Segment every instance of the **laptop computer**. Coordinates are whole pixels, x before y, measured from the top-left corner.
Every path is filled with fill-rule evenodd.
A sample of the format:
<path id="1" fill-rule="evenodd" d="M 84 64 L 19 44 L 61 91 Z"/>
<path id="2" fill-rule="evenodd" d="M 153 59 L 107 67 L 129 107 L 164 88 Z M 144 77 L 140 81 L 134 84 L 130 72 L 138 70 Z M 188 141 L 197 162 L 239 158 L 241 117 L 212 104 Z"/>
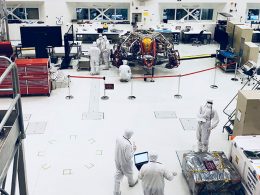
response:
<path id="1" fill-rule="evenodd" d="M 135 165 L 139 171 L 143 165 L 149 162 L 148 153 L 149 152 L 141 152 L 143 153 L 138 153 L 134 155 L 134 159 Z"/>

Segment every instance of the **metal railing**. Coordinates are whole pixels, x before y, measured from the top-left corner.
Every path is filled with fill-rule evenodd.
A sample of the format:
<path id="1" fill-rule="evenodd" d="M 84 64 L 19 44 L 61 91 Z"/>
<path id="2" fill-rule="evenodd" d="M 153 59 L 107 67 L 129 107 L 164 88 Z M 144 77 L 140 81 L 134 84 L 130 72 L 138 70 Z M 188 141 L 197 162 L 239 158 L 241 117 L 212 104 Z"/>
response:
<path id="1" fill-rule="evenodd" d="M 227 110 L 234 100 L 237 98 L 238 94 L 238 92 L 231 100 L 228 104 L 223 110 L 223 113 L 227 115 L 229 117 L 231 117 L 234 113 L 236 110 L 230 113 L 227 112 Z M 256 80 L 258 79 L 252 78 L 250 78 L 256 82 L 256 83 L 252 88 L 251 90 L 258 90 L 258 89 L 260 86 L 260 81 Z M 247 86 L 250 81 L 249 79 L 242 87 L 240 90 L 242 90 Z"/>
<path id="2" fill-rule="evenodd" d="M 5 60 L 9 62 L 9 64 L 5 70 L 0 77 L 0 84 L 4 83 L 3 82 L 11 72 L 12 76 L 12 89 L 7 89 L 4 91 L 12 91 L 13 95 L 13 100 L 7 111 L 4 116 L 0 124 L 0 133 L 1 133 L 6 123 L 11 115 L 12 111 L 15 109 L 17 113 L 18 117 L 19 126 L 21 133 L 21 137 L 23 140 L 26 136 L 25 135 L 23 120 L 22 108 L 21 103 L 21 98 L 19 86 L 19 82 L 18 77 L 17 68 L 16 64 L 9 59 L 9 58 L 2 56 L 0 56 L 0 59 Z"/>
<path id="3" fill-rule="evenodd" d="M 236 112 L 237 111 L 236 108 L 230 113 L 227 112 L 228 107 L 229 107 L 234 100 L 238 97 L 238 92 L 232 99 L 229 103 L 224 109 L 223 112 L 228 116 L 228 120 L 223 127 L 223 133 L 226 127 L 230 127 L 233 131 L 233 127 L 232 129 L 231 126 L 234 126 L 234 123 Z M 255 82 L 257 83 L 255 84 L 254 85 L 251 89 L 252 90 L 260 90 L 260 80 L 254 79 L 256 78 L 250 78 Z M 247 85 L 250 81 L 249 79 L 243 86 L 240 90 L 243 90 Z"/>
<path id="4" fill-rule="evenodd" d="M 2 84 L 7 78 L 10 79 L 10 75 L 11 73 L 12 84 L 12 88 L 5 89 L 0 91 L 9 92 L 13 95 L 13 99 L 8 109 L 1 120 L 0 127 L 0 133 L 2 132 L 8 122 L 9 119 L 12 119 L 12 113 L 15 112 L 16 114 L 16 119 L 18 123 L 18 126 L 11 130 L 14 131 L 18 130 L 19 132 L 17 139 L 17 141 L 15 137 L 15 143 L 10 143 L 12 148 L 15 144 L 15 148 L 11 155 L 13 159 L 8 159 L 1 175 L 1 184 L 2 188 L 0 188 L 0 195 L 8 195 L 8 193 L 4 190 L 7 176 L 7 172 L 9 168 L 11 161 L 13 161 L 13 169 L 11 185 L 11 191 L 10 195 L 15 195 L 16 189 L 16 181 L 20 182 L 19 183 L 19 195 L 28 195 L 27 180 L 25 164 L 24 155 L 23 143 L 22 139 L 25 139 L 26 135 L 25 135 L 23 119 L 23 114 L 22 110 L 20 90 L 19 85 L 18 73 L 16 64 L 6 57 L 0 56 L 0 61 L 6 65 L 6 68 L 0 77 L 0 84 Z M 10 147 L 7 144 L 6 147 Z M 8 62 L 9 63 L 5 63 L 5 61 Z"/>

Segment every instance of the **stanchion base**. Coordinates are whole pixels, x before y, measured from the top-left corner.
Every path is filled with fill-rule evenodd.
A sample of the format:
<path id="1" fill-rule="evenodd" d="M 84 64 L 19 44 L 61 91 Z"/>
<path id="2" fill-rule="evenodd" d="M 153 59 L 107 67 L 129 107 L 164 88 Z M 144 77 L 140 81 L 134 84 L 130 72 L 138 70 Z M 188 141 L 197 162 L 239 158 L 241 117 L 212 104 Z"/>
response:
<path id="1" fill-rule="evenodd" d="M 182 95 L 178 94 L 173 96 L 175 97 L 174 98 L 178 99 L 182 99 Z"/>
<path id="2" fill-rule="evenodd" d="M 234 81 L 238 81 L 238 79 L 237 78 L 233 78 L 230 80 Z"/>
<path id="3" fill-rule="evenodd" d="M 75 98 L 71 95 L 67 96 L 64 98 L 68 100 Z"/>
<path id="4" fill-rule="evenodd" d="M 101 99 L 104 100 L 108 100 L 110 98 L 107 96 L 102 96 Z"/>
<path id="5" fill-rule="evenodd" d="M 133 100 L 137 98 L 134 96 L 129 96 L 128 98 L 129 100 Z"/>
<path id="6" fill-rule="evenodd" d="M 218 86 L 216 85 L 211 85 L 210 87 L 213 89 L 218 89 Z"/>

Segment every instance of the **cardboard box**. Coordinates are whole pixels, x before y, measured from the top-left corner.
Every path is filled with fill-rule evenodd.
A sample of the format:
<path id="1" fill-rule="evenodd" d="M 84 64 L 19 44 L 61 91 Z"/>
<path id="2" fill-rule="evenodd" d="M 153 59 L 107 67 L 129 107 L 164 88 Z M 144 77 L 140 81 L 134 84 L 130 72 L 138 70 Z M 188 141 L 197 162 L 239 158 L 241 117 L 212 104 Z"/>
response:
<path id="1" fill-rule="evenodd" d="M 232 48 L 233 46 L 233 41 L 235 29 L 236 24 L 237 25 L 243 25 L 243 23 L 235 21 L 228 21 L 226 31 L 228 33 L 229 39 L 229 43 L 231 46 Z"/>
<path id="2" fill-rule="evenodd" d="M 244 49 L 243 41 L 244 42 L 250 42 L 252 41 L 253 33 L 253 29 L 245 25 L 236 25 L 235 28 L 234 35 L 233 46 L 235 53 L 240 53 L 240 49 Z"/>
<path id="3" fill-rule="evenodd" d="M 251 61 L 255 61 L 253 62 L 257 63 L 259 54 L 259 49 L 258 45 L 254 44 L 256 43 L 249 42 L 245 42 L 243 53 L 242 60 L 242 65 L 249 61 L 249 60 Z"/>
<path id="4" fill-rule="evenodd" d="M 242 90 L 238 92 L 238 97 L 236 113 L 234 127 L 234 136 L 243 135 L 260 135 L 260 95 L 259 91 L 246 90 Z"/>

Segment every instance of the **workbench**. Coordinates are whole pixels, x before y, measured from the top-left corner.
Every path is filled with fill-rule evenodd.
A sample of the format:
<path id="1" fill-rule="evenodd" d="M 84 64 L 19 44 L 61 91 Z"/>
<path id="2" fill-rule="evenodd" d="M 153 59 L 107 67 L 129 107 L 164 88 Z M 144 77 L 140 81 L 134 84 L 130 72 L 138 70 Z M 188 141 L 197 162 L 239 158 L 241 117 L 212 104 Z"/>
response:
<path id="1" fill-rule="evenodd" d="M 191 31 L 183 31 L 182 34 L 182 42 L 185 43 L 192 43 L 192 40 L 196 38 L 200 38 L 199 37 L 201 30 L 197 31 L 199 30 L 193 30 Z M 203 39 L 207 40 L 207 43 L 210 43 L 211 41 L 212 33 L 208 31 L 204 31 L 202 35 L 204 37 Z"/>

